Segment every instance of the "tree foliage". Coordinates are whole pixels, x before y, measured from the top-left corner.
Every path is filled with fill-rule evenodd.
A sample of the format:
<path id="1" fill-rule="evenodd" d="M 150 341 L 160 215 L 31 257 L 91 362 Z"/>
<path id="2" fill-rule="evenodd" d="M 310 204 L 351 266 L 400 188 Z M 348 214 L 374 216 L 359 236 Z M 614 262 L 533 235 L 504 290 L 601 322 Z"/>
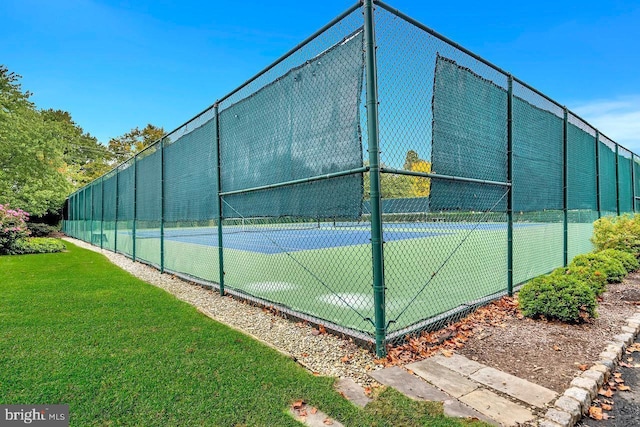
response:
<path id="1" fill-rule="evenodd" d="M 382 173 L 380 176 L 380 190 L 383 199 L 409 198 L 422 197 L 428 197 L 430 193 L 430 179 L 402 174 Z M 427 173 L 431 172 L 431 163 L 420 158 L 417 152 L 413 150 L 409 150 L 406 155 L 403 170 Z M 370 198 L 370 173 L 364 173 L 364 199 Z"/>
<path id="2" fill-rule="evenodd" d="M 137 127 L 121 136 L 111 139 L 108 144 L 108 148 L 117 164 L 123 162 L 138 152 L 160 139 L 164 134 L 164 129 L 161 127 L 157 127 L 151 124 L 147 124 L 143 129 Z"/>
<path id="3" fill-rule="evenodd" d="M 59 210 L 67 196 L 73 189 L 83 185 L 107 171 L 111 166 L 111 156 L 106 148 L 74 122 L 69 112 L 57 110 L 39 110 L 30 99 L 31 93 L 22 89 L 19 75 L 0 65 L 0 203 L 11 205 L 29 212 L 34 216 L 41 216 L 49 212 L 55 212 Z"/>

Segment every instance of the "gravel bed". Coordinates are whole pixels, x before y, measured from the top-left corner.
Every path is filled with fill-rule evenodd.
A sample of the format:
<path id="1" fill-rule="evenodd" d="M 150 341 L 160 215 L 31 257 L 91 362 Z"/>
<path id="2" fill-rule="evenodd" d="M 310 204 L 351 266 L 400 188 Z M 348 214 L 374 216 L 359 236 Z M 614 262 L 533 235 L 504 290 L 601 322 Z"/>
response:
<path id="1" fill-rule="evenodd" d="M 186 281 L 169 274 L 161 274 L 157 269 L 141 263 L 135 262 L 123 255 L 104 250 L 77 239 L 65 238 L 64 240 L 86 249 L 103 254 L 114 264 L 142 280 L 163 289 L 200 310 L 208 316 L 224 324 L 241 331 L 291 357 L 315 374 L 352 379 L 365 387 L 376 383 L 367 372 L 384 367 L 375 363 L 373 354 L 350 341 L 328 334 L 319 334 L 318 330 L 308 325 L 291 321 L 275 315 L 263 309 L 240 301 L 228 296 L 222 297 L 216 292 Z"/>

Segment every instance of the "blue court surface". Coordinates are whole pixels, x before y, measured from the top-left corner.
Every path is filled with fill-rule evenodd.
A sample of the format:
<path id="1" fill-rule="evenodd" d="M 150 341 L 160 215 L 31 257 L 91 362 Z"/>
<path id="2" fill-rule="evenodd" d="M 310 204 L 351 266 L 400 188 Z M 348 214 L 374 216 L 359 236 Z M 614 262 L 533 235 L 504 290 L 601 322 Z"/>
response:
<path id="1" fill-rule="evenodd" d="M 270 225 L 247 226 L 240 229 L 235 226 L 223 227 L 223 244 L 224 248 L 267 254 L 333 248 L 369 244 L 371 239 L 370 223 L 345 223 L 337 227 L 325 224 L 311 228 L 287 228 L 286 224 L 278 226 Z M 429 238 L 473 230 L 482 231 L 497 231 L 506 230 L 506 223 L 437 223 L 385 223 L 383 229 L 385 243 L 403 240 Z M 165 228 L 165 240 L 170 241 L 208 246 L 218 246 L 217 228 L 205 227 L 201 228 Z M 153 239 L 160 239 L 159 229 L 147 230 L 141 229 L 136 232 L 136 238 Z M 527 223 L 516 223 L 513 228 L 529 227 L 543 224 Z M 307 224 L 293 224 L 298 226 Z"/>

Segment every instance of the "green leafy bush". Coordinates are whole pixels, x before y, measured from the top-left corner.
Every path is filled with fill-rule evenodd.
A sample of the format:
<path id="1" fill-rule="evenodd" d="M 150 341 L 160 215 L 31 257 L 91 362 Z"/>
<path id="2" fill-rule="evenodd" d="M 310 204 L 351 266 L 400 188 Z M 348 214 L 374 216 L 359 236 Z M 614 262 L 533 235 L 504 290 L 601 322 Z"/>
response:
<path id="1" fill-rule="evenodd" d="M 518 294 L 518 302 L 523 314 L 528 317 L 544 317 L 569 322 L 579 323 L 598 316 L 596 310 L 597 304 L 596 293 L 575 274 L 552 274 L 533 279 L 524 285 Z"/>
<path id="2" fill-rule="evenodd" d="M 640 213 L 634 216 L 626 215 L 615 217 L 603 217 L 594 222 L 594 233 L 591 240 L 598 252 L 607 249 L 615 249 L 631 253 L 637 257 L 640 253 Z"/>
<path id="3" fill-rule="evenodd" d="M 619 260 L 606 255 L 601 252 L 578 255 L 579 256 L 574 257 L 568 268 L 577 267 L 589 267 L 601 273 L 605 276 L 608 283 L 616 283 L 621 281 L 626 276 L 627 272 L 624 266 Z"/>
<path id="4" fill-rule="evenodd" d="M 602 294 L 606 289 L 607 279 L 606 281 L 606 276 L 596 269 L 589 266 L 583 266 L 571 265 L 566 268 L 559 268 L 553 271 L 552 275 L 572 275 L 576 277 L 593 290 L 596 295 Z"/>
<path id="5" fill-rule="evenodd" d="M 605 249 L 599 253 L 618 260 L 622 263 L 624 267 L 627 272 L 632 272 L 640 269 L 640 261 L 632 254 L 628 252 L 620 250 L 614 249 Z"/>
<path id="6" fill-rule="evenodd" d="M 41 237 L 39 238 L 30 238 L 20 239 L 15 242 L 11 249 L 11 254 L 17 255 L 22 254 L 31 254 L 52 253 L 64 251 L 65 247 L 62 241 L 58 239 Z"/>
<path id="7" fill-rule="evenodd" d="M 37 223 L 27 222 L 27 227 L 30 233 L 30 237 L 46 237 L 57 230 L 57 228 L 43 223 Z"/>
<path id="8" fill-rule="evenodd" d="M 29 217 L 28 213 L 20 209 L 12 209 L 8 204 L 4 205 L 0 204 L 0 255 L 11 253 L 12 248 L 16 242 L 20 239 L 26 238 L 29 234 L 27 229 L 26 222 Z"/>

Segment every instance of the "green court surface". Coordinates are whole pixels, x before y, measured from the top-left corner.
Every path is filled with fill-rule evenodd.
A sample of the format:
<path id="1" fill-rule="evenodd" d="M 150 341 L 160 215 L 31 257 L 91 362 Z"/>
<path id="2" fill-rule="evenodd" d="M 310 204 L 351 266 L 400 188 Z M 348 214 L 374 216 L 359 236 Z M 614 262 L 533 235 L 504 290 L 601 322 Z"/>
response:
<path id="1" fill-rule="evenodd" d="M 275 250 L 267 250 L 258 246 L 270 238 L 260 231 L 224 236 L 225 287 L 370 335 L 375 331 L 372 323 L 374 307 L 372 283 L 371 245 L 362 241 L 362 227 L 346 227 L 329 231 L 328 237 L 321 231 L 307 230 L 293 231 L 283 242 L 322 240 L 316 244 L 287 248 L 284 243 Z M 385 241 L 386 315 L 390 333 L 489 296 L 507 291 L 507 232 L 505 223 L 484 223 L 477 225 L 470 223 L 385 224 Z M 515 223 L 513 236 L 514 262 L 514 285 L 518 284 L 563 265 L 563 227 L 561 222 L 551 223 Z M 181 237 L 165 238 L 165 269 L 213 282 L 219 282 L 217 237 L 212 230 L 198 235 L 196 229 L 187 229 Z M 592 223 L 575 223 L 568 226 L 569 260 L 576 254 L 591 251 Z M 151 237 L 135 239 L 137 259 L 160 265 L 160 239 Z M 118 250 L 129 254 L 133 244 L 131 229 L 118 229 Z M 159 230 L 146 229 L 137 231 L 151 236 Z M 239 246 L 244 249 L 227 248 L 226 243 Z M 326 247 L 311 249 L 303 249 L 319 245 Z"/>

